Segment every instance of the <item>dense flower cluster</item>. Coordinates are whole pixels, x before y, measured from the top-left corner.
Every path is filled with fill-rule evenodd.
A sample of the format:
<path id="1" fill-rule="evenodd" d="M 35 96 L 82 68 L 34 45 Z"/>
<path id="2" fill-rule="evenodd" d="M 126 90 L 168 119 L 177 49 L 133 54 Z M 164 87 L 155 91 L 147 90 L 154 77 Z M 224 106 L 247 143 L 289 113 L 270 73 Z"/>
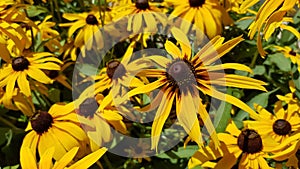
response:
<path id="1" fill-rule="evenodd" d="M 262 2 L 257 0 L 100 0 L 48 0 L 5 0 L 0 2 L 0 136 L 0 167 L 19 165 L 23 168 L 87 168 L 93 165 L 100 168 L 151 168 L 160 167 L 167 164 L 182 168 L 234 168 L 249 169 L 282 168 L 299 168 L 300 124 L 300 55 L 299 10 L 300 0 L 266 0 Z M 11 147 L 17 148 L 20 154 L 15 163 L 10 163 L 8 151 Z M 128 138 L 149 138 L 149 142 L 137 141 L 126 143 Z M 17 145 L 12 141 L 20 132 L 24 137 L 17 140 L 23 144 Z M 127 160 L 122 157 L 115 157 L 110 151 L 114 152 L 119 151 Z"/>

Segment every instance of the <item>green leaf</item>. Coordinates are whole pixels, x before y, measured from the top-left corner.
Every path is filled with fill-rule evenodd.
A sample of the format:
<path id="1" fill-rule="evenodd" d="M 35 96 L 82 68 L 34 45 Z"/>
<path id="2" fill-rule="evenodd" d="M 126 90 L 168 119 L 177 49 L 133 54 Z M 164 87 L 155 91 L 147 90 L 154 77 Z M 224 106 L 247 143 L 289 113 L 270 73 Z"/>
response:
<path id="1" fill-rule="evenodd" d="M 48 97 L 51 101 L 55 103 L 60 101 L 60 93 L 61 93 L 59 89 L 51 88 L 48 92 Z"/>
<path id="2" fill-rule="evenodd" d="M 98 70 L 98 68 L 91 65 L 92 64 L 87 64 L 81 63 L 83 64 L 77 64 L 76 68 L 82 73 L 85 75 L 92 76 L 97 74 Z"/>
<path id="3" fill-rule="evenodd" d="M 215 114 L 214 125 L 217 133 L 222 132 L 224 132 L 226 128 L 230 118 L 231 118 L 231 114 L 230 114 L 232 107 L 232 105 L 226 102 L 222 101 L 218 109 Z M 227 93 L 228 94 L 232 95 L 232 89 L 230 88 L 228 88 Z"/>
<path id="4" fill-rule="evenodd" d="M 253 69 L 253 75 L 263 75 L 266 71 L 266 70 L 265 66 L 261 65 L 256 65 Z"/>
<path id="5" fill-rule="evenodd" d="M 27 7 L 27 12 L 29 17 L 34 17 L 39 15 L 43 13 L 47 13 L 49 12 L 48 9 L 41 6 L 34 5 L 34 6 L 32 5 Z"/>
<path id="6" fill-rule="evenodd" d="M 156 156 L 156 157 L 164 159 L 171 159 L 169 160 L 173 159 L 186 158 L 190 158 L 199 148 L 198 146 L 194 145 L 190 145 L 186 146 L 186 148 L 182 147 L 179 147 L 177 151 L 172 150 L 165 153 L 160 154 Z"/>
<path id="7" fill-rule="evenodd" d="M 282 53 L 277 53 L 273 54 L 269 54 L 267 60 L 263 63 L 266 65 L 270 65 L 274 64 L 281 70 L 287 72 L 291 71 L 291 63 L 290 59 L 285 57 Z"/>
<path id="8" fill-rule="evenodd" d="M 280 89 L 278 88 L 276 89 L 275 89 L 271 91 L 266 93 L 262 93 L 257 95 L 251 99 L 251 100 L 247 102 L 248 107 L 249 105 L 253 110 L 254 108 L 254 103 L 256 103 L 260 105 L 265 108 L 268 104 L 268 100 L 270 95 L 271 94 L 277 91 L 278 90 Z M 240 121 L 244 120 L 244 119 L 249 117 L 249 114 L 243 110 L 240 110 L 236 115 L 234 118 L 235 121 Z"/>
<path id="9" fill-rule="evenodd" d="M 243 30 L 246 30 L 253 21 L 253 19 L 248 19 L 246 20 L 241 20 L 235 23 L 237 26 L 239 28 Z"/>

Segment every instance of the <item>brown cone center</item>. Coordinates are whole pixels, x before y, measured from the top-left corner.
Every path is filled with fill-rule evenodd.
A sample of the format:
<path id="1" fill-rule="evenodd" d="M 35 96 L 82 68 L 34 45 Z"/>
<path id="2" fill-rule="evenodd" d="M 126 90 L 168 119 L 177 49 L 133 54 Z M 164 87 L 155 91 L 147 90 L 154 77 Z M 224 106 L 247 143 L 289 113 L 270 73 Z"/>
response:
<path id="1" fill-rule="evenodd" d="M 292 50 L 288 53 L 291 54 L 289 55 L 296 56 L 297 53 L 295 51 Z"/>
<path id="2" fill-rule="evenodd" d="M 168 79 L 170 84 L 175 87 L 179 87 L 179 88 L 183 89 L 192 85 L 196 83 L 195 76 L 195 70 L 193 66 L 187 61 L 183 60 L 176 60 L 167 66 L 167 79 Z"/>
<path id="3" fill-rule="evenodd" d="M 245 131 L 244 129 L 238 137 L 238 141 L 237 143 L 239 147 L 243 152 L 252 154 L 257 153 L 261 151 L 263 147 L 262 142 L 262 140 L 259 134 L 255 131 L 250 129 L 246 129 Z"/>
<path id="4" fill-rule="evenodd" d="M 47 112 L 45 111 L 41 111 L 37 113 L 30 119 L 31 125 L 34 131 L 35 131 L 39 134 L 41 135 L 42 134 L 45 132 L 47 132 L 50 127 L 52 126 L 53 120 L 52 116 Z"/>
<path id="5" fill-rule="evenodd" d="M 93 14 L 89 14 L 86 18 L 86 23 L 90 25 L 97 25 L 98 24 L 98 20 L 97 19 Z"/>
<path id="6" fill-rule="evenodd" d="M 281 135 L 286 135 L 290 133 L 292 128 L 290 123 L 287 121 L 283 119 L 280 119 L 276 120 L 273 124 L 273 130 L 276 134 Z"/>
<path id="7" fill-rule="evenodd" d="M 113 79 L 117 79 L 122 77 L 126 74 L 126 70 L 123 64 L 122 65 L 119 61 L 115 60 L 110 61 L 107 65 L 107 74 L 109 78 Z"/>
<path id="8" fill-rule="evenodd" d="M 144 10 L 149 9 L 150 6 L 149 5 L 148 0 L 136 0 L 136 4 L 135 2 L 136 8 L 137 8 L 141 10 Z"/>
<path id="9" fill-rule="evenodd" d="M 14 58 L 12 60 L 12 66 L 13 70 L 18 71 L 24 71 L 22 70 L 28 69 L 28 67 L 30 64 L 28 60 L 26 60 L 28 59 L 22 56 Z"/>
<path id="10" fill-rule="evenodd" d="M 91 97 L 86 99 L 82 102 L 84 103 L 81 103 L 79 107 L 79 111 L 78 114 L 83 116 L 87 118 L 93 118 L 99 106 L 99 105 L 95 99 L 96 98 Z"/>
<path id="11" fill-rule="evenodd" d="M 190 7 L 201 7 L 205 2 L 205 0 L 189 0 Z"/>

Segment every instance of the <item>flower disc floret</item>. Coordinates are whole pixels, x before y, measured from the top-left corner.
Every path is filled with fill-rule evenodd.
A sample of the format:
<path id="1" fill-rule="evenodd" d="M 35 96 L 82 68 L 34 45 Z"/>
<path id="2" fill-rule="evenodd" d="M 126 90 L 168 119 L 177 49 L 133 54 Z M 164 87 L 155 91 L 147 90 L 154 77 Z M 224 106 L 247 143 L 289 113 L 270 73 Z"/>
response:
<path id="1" fill-rule="evenodd" d="M 98 23 L 98 21 L 96 17 L 94 16 L 96 15 L 90 14 L 86 17 L 86 23 L 90 25 L 97 25 Z"/>
<path id="2" fill-rule="evenodd" d="M 201 7 L 205 2 L 205 0 L 189 0 L 189 3 L 191 7 Z"/>
<path id="3" fill-rule="evenodd" d="M 13 70 L 18 71 L 22 71 L 26 69 L 28 69 L 28 67 L 30 64 L 30 63 L 25 57 L 21 56 L 20 57 L 14 58 L 12 61 L 12 66 Z"/>
<path id="4" fill-rule="evenodd" d="M 126 71 L 126 70 L 123 64 L 122 65 L 119 61 L 115 60 L 110 61 L 107 65 L 107 71 L 106 71 L 109 78 L 114 79 L 120 78 L 125 75 Z"/>
<path id="5" fill-rule="evenodd" d="M 248 129 L 245 130 L 244 129 L 238 137 L 238 139 L 237 143 L 239 147 L 243 152 L 253 154 L 260 152 L 263 148 L 261 136 L 254 130 Z"/>
<path id="6" fill-rule="evenodd" d="M 280 119 L 276 120 L 273 124 L 273 130 L 276 134 L 281 135 L 286 135 L 290 133 L 292 129 L 291 124 L 287 121 L 283 119 Z"/>
<path id="7" fill-rule="evenodd" d="M 149 5 L 148 0 L 137 0 L 135 4 L 137 6 L 135 7 L 141 10 L 144 10 L 149 9 L 150 6 Z"/>
<path id="8" fill-rule="evenodd" d="M 30 119 L 31 125 L 33 129 L 34 130 L 39 134 L 41 135 L 42 134 L 45 132 L 47 132 L 50 127 L 52 127 L 53 120 L 52 116 L 47 112 L 45 111 L 41 111 L 37 113 Z"/>

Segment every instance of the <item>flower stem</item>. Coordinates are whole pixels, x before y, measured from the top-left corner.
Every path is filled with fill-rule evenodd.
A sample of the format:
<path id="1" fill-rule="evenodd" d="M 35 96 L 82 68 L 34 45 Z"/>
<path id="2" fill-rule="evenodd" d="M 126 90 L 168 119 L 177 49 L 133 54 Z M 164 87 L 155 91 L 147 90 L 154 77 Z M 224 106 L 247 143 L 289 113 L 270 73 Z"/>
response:
<path id="1" fill-rule="evenodd" d="M 113 169 L 113 167 L 108 158 L 106 154 L 103 156 L 103 158 L 106 164 L 109 169 Z"/>

